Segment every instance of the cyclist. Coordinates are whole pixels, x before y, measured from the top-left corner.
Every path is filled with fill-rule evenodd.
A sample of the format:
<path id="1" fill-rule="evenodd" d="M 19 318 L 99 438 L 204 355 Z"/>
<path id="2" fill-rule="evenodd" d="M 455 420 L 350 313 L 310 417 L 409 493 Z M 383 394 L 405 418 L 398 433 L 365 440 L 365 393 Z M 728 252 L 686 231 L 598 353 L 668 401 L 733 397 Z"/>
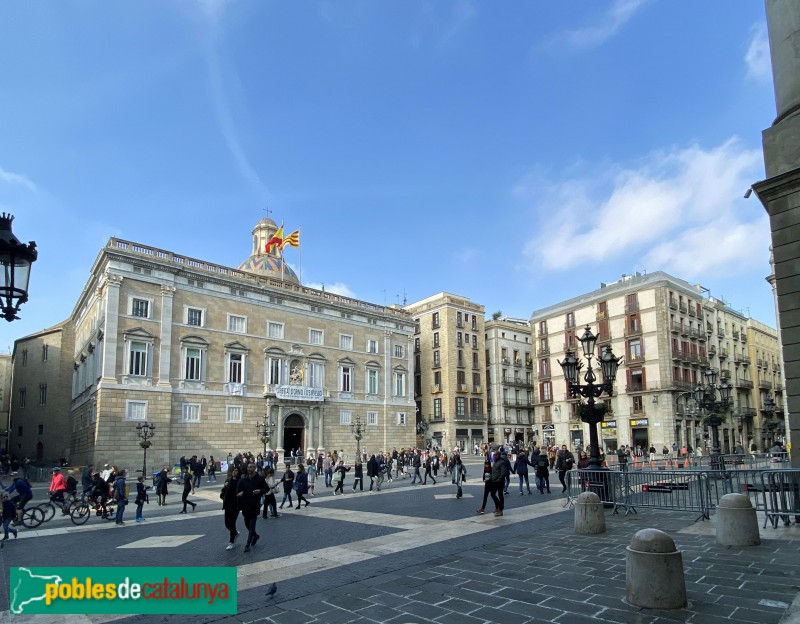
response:
<path id="1" fill-rule="evenodd" d="M 106 509 L 106 504 L 109 492 L 109 487 L 107 482 L 103 479 L 101 474 L 96 472 L 93 476 L 93 487 L 90 494 L 90 498 L 94 500 L 99 507 L 98 514 L 102 514 L 102 518 L 108 518 L 108 513 Z"/>
<path id="2" fill-rule="evenodd" d="M 13 483 L 6 490 L 10 496 L 15 490 L 17 494 L 10 499 L 16 504 L 17 512 L 17 516 L 15 524 L 21 523 L 25 506 L 32 498 L 32 491 L 30 486 L 26 479 L 21 476 L 16 472 L 12 472 Z"/>
<path id="3" fill-rule="evenodd" d="M 49 488 L 49 494 L 52 500 L 59 503 L 62 508 L 62 514 L 66 515 L 64 494 L 68 488 L 60 467 L 55 467 L 51 470 L 53 474 Z"/>

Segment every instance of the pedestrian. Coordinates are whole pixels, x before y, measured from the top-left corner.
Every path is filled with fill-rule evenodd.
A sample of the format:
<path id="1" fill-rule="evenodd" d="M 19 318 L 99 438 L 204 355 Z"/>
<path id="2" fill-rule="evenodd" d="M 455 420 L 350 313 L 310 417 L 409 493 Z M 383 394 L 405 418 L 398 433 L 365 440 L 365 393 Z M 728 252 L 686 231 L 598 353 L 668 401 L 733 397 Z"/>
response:
<path id="1" fill-rule="evenodd" d="M 139 476 L 136 483 L 137 493 L 135 501 L 136 507 L 135 521 L 138 523 L 144 520 L 143 513 L 143 506 L 145 502 L 149 502 L 148 497 L 144 483 L 144 476 Z"/>
<path id="2" fill-rule="evenodd" d="M 466 480 L 466 468 L 462 461 L 459 453 L 454 453 L 451 458 L 452 466 L 451 472 L 453 477 L 453 481 L 457 486 L 456 498 L 459 499 L 463 496 L 462 487 L 462 482 Z"/>
<path id="3" fill-rule="evenodd" d="M 424 464 L 425 471 L 424 476 L 423 484 L 427 484 L 427 478 L 430 476 L 434 485 L 437 482 L 431 472 L 432 466 L 432 459 L 429 453 L 426 457 Z"/>
<path id="4" fill-rule="evenodd" d="M 192 484 L 193 486 L 192 493 L 194 493 L 196 489 L 200 489 L 202 482 L 202 477 L 205 472 L 205 469 L 207 465 L 207 461 L 204 455 L 202 455 L 200 460 L 197 460 L 194 456 L 194 464 Z"/>
<path id="5" fill-rule="evenodd" d="M 316 466 L 316 460 L 311 458 L 308 462 L 307 472 L 308 480 L 308 492 L 311 497 L 315 497 L 314 489 L 317 475 Z"/>
<path id="6" fill-rule="evenodd" d="M 247 472 L 239 481 L 237 495 L 239 507 L 248 530 L 248 535 L 244 552 L 250 552 L 251 546 L 255 546 L 260 536 L 256 530 L 257 520 L 260 512 L 261 496 L 266 493 L 267 489 L 266 481 L 256 470 L 255 462 L 249 462 L 247 468 Z"/>
<path id="7" fill-rule="evenodd" d="M 158 506 L 164 506 L 166 503 L 166 497 L 168 493 L 168 485 L 171 480 L 168 467 L 165 466 L 156 476 L 155 483 L 156 492 L 157 496 Z"/>
<path id="8" fill-rule="evenodd" d="M 537 489 L 540 491 L 540 495 L 544 494 L 546 488 L 547 493 L 551 493 L 549 481 L 549 455 L 545 453 L 540 453 L 536 459 L 535 472 L 535 480 Z"/>
<path id="9" fill-rule="evenodd" d="M 350 467 L 345 466 L 344 461 L 340 460 L 335 470 L 332 478 L 336 486 L 333 494 L 336 496 L 337 492 L 344 495 L 344 483 L 345 475 L 350 469 Z"/>
<path id="10" fill-rule="evenodd" d="M 279 508 L 283 509 L 288 498 L 289 506 L 291 509 L 293 506 L 292 492 L 295 479 L 295 474 L 291 469 L 290 464 L 288 461 L 285 465 L 285 470 L 280 480 L 283 487 L 283 498 Z"/>
<path id="11" fill-rule="evenodd" d="M 265 469 L 264 474 L 267 489 L 264 499 L 264 507 L 262 517 L 263 519 L 267 519 L 270 510 L 273 518 L 279 517 L 277 510 L 277 505 L 276 494 L 278 490 L 278 484 L 276 484 L 275 477 L 274 468 L 271 466 Z"/>
<path id="12" fill-rule="evenodd" d="M 650 462 L 654 462 L 655 460 L 656 453 L 656 449 L 654 445 L 649 446 L 649 458 Z"/>
<path id="13" fill-rule="evenodd" d="M 113 491 L 113 498 L 116 502 L 117 505 L 115 521 L 116 525 L 124 525 L 123 517 L 125 508 L 128 502 L 126 487 L 126 478 L 127 472 L 125 469 L 121 469 L 114 482 Z"/>
<path id="14" fill-rule="evenodd" d="M 196 507 L 196 503 L 188 500 L 188 496 L 193 490 L 193 474 L 188 467 L 184 467 L 183 477 L 184 487 L 182 495 L 183 509 L 180 513 L 185 515 L 187 512 L 187 505 L 192 505 L 192 512 Z"/>
<path id="15" fill-rule="evenodd" d="M 510 479 L 512 468 L 507 452 L 501 452 L 500 457 L 501 461 L 505 464 L 505 468 L 504 472 L 505 476 L 503 491 L 504 495 L 509 495 L 508 488 L 510 484 Z"/>
<path id="16" fill-rule="evenodd" d="M 298 471 L 294 481 L 293 488 L 295 490 L 297 497 L 297 510 L 301 509 L 301 502 L 305 502 L 305 507 L 309 506 L 309 502 L 304 496 L 308 491 L 308 474 L 304 466 L 301 461 L 298 466 Z"/>
<path id="17" fill-rule="evenodd" d="M 523 481 L 527 489 L 528 496 L 532 493 L 529 483 L 529 477 L 528 466 L 536 466 L 529 459 L 527 452 L 523 449 L 518 454 L 512 470 L 518 476 L 519 482 L 519 489 L 520 495 L 524 495 L 523 488 Z"/>
<path id="18" fill-rule="evenodd" d="M 378 462 L 375 455 L 373 453 L 369 459 L 367 463 L 367 475 L 370 479 L 370 484 L 369 491 L 372 492 L 373 488 L 376 484 L 380 470 Z M 377 484 L 378 492 L 380 489 L 379 483 Z"/>
<path id="19" fill-rule="evenodd" d="M 549 469 L 553 471 L 557 456 L 556 445 L 552 443 L 548 448 L 547 455 L 549 462 Z"/>
<path id="20" fill-rule="evenodd" d="M 236 527 L 236 523 L 240 512 L 238 502 L 238 488 L 240 476 L 239 468 L 233 467 L 229 469 L 228 476 L 222 488 L 220 495 L 222 501 L 224 513 L 224 523 L 229 532 L 229 542 L 225 550 L 232 550 L 239 534 Z"/>
<path id="21" fill-rule="evenodd" d="M 504 489 L 507 473 L 507 462 L 503 461 L 498 451 L 494 451 L 494 462 L 491 469 L 491 484 L 490 495 L 495 505 L 494 516 L 502 516 L 504 509 Z"/>
<path id="22" fill-rule="evenodd" d="M 411 464 L 414 470 L 411 485 L 414 485 L 419 478 L 419 483 L 422 484 L 422 477 L 420 473 L 421 461 L 420 449 L 415 449 L 412 456 L 411 460 Z"/>
<path id="23" fill-rule="evenodd" d="M 217 481 L 216 476 L 216 468 L 217 470 L 216 462 L 213 455 L 210 454 L 208 464 L 208 476 L 207 481 L 208 483 Z"/>
<path id="24" fill-rule="evenodd" d="M 354 479 L 352 491 L 355 492 L 358 485 L 360 489 L 363 493 L 363 465 L 359 456 L 356 460 L 354 467 Z"/>
<path id="25" fill-rule="evenodd" d="M 562 493 L 567 491 L 567 487 L 565 480 L 566 473 L 573 468 L 575 461 L 574 455 L 567 448 L 566 444 L 563 444 L 557 456 L 555 469 L 558 471 L 559 480 L 562 485 Z"/>
<path id="26" fill-rule="evenodd" d="M 17 538 L 18 530 L 10 525 L 16 519 L 16 505 L 12 502 L 8 492 L 2 492 L 2 523 L 4 535 L 1 541 L 7 541 L 10 532 L 13 533 L 15 539 Z"/>
<path id="27" fill-rule="evenodd" d="M 585 451 L 581 451 L 578 458 L 577 467 L 580 470 L 589 468 L 589 458 Z"/>
<path id="28" fill-rule="evenodd" d="M 332 487 L 333 463 L 332 456 L 329 451 L 323 461 L 323 467 L 326 487 Z"/>

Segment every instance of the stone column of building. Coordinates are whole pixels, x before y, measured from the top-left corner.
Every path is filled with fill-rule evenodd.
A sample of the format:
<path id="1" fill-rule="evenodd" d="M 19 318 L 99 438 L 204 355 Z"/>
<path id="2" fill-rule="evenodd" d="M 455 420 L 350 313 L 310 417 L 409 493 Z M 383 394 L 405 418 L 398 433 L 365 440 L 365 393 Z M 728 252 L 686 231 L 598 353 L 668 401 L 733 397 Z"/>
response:
<path id="1" fill-rule="evenodd" d="M 275 426 L 275 442 L 276 450 L 279 455 L 279 461 L 283 461 L 284 453 L 285 450 L 283 446 L 284 441 L 283 436 L 284 431 L 283 426 L 283 411 L 280 404 L 278 404 L 275 409 L 276 415 L 274 420 Z"/>
<path id="2" fill-rule="evenodd" d="M 161 290 L 162 297 L 161 324 L 160 346 L 159 363 L 159 376 L 157 384 L 160 386 L 169 386 L 171 358 L 172 328 L 173 324 L 172 321 L 174 294 L 176 290 L 175 286 L 166 285 L 162 285 Z"/>
<path id="3" fill-rule="evenodd" d="M 788 419 L 787 433 L 792 450 L 800 445 L 800 237 L 796 234 L 800 223 L 800 52 L 800 4 L 795 0 L 766 0 L 766 7 L 777 115 L 771 127 L 764 131 L 762 138 L 767 179 L 752 186 L 769 215 L 772 237 L 779 320 L 782 335 L 786 402 Z M 792 453 L 792 467 L 800 467 L 800 453 Z"/>
<path id="4" fill-rule="evenodd" d="M 120 289 L 123 277 L 107 273 L 105 282 L 106 298 L 106 306 L 104 324 L 103 358 L 102 381 L 111 382 L 116 382 L 116 373 L 119 311 Z"/>
<path id="5" fill-rule="evenodd" d="M 315 410 L 317 414 L 317 419 L 319 426 L 317 432 L 318 436 L 317 443 L 317 453 L 324 452 L 323 430 L 324 418 L 324 407 L 316 407 Z"/>

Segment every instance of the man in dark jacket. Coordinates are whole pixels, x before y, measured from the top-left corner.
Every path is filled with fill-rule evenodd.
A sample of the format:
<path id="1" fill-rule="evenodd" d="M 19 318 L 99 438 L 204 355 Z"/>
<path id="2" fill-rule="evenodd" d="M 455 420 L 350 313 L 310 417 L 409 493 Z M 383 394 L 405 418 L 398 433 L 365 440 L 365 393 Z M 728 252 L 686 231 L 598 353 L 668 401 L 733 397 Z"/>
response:
<path id="1" fill-rule="evenodd" d="M 568 449 L 566 445 L 562 445 L 561 450 L 558 452 L 556 462 L 555 468 L 558 472 L 559 481 L 562 483 L 562 493 L 567 491 L 567 487 L 565 480 L 566 472 L 572 469 L 575 463 L 575 457 Z"/>
<path id="2" fill-rule="evenodd" d="M 248 530 L 248 537 L 244 552 L 250 552 L 251 546 L 255 545 L 260 536 L 256 531 L 256 526 L 261 504 L 261 498 L 267 491 L 267 484 L 263 477 L 257 472 L 255 463 L 250 462 L 247 467 L 247 474 L 239 480 L 237 496 L 241 512 Z"/>
<path id="3" fill-rule="evenodd" d="M 490 494 L 495 506 L 494 516 L 502 516 L 504 508 L 504 497 L 503 493 L 507 474 L 507 463 L 501 459 L 499 451 L 495 451 L 491 471 L 491 479 Z"/>
<path id="4" fill-rule="evenodd" d="M 370 457 L 367 463 L 367 475 L 370 479 L 370 485 L 369 492 L 373 491 L 374 484 L 380 492 L 380 484 L 377 480 L 380 472 L 380 467 L 378 462 L 374 454 L 370 456 Z"/>
<path id="5" fill-rule="evenodd" d="M 508 495 L 508 488 L 510 484 L 510 477 L 512 470 L 512 468 L 507 452 L 503 451 L 501 454 L 501 460 L 505 465 L 505 473 L 503 492 L 506 495 Z"/>
<path id="6" fill-rule="evenodd" d="M 528 466 L 534 466 L 536 465 L 529 460 L 526 450 L 522 450 L 522 452 L 518 454 L 512 470 L 516 474 L 518 475 L 519 483 L 520 495 L 524 495 L 523 488 L 523 480 L 524 482 L 529 496 L 532 493 L 529 485 Z"/>

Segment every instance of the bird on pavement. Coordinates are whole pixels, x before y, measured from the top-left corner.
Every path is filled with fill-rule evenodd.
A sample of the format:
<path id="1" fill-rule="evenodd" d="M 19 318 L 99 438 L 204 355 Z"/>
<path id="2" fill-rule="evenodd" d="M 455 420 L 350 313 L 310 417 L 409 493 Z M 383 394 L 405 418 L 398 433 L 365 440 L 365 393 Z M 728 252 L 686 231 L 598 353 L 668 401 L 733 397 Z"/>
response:
<path id="1" fill-rule="evenodd" d="M 266 592 L 266 595 L 271 598 L 274 596 L 277 590 L 277 583 L 273 582 L 269 587 Z"/>

